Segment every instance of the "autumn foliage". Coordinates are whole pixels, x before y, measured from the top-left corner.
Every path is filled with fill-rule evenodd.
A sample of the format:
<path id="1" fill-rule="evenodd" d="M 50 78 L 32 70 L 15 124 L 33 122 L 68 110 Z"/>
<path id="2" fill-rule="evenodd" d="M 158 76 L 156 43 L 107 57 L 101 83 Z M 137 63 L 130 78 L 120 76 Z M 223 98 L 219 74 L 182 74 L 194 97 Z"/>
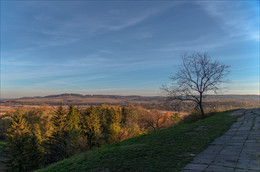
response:
<path id="1" fill-rule="evenodd" d="M 103 145 L 121 141 L 129 138 L 147 133 L 153 130 L 158 130 L 172 125 L 178 122 L 176 115 L 169 112 L 163 112 L 156 110 L 148 110 L 142 107 L 136 106 L 129 106 L 125 107 L 106 105 L 94 106 L 90 106 L 84 109 L 78 108 L 72 105 L 65 107 L 61 104 L 58 108 L 45 107 L 30 109 L 19 109 L 9 114 L 11 117 L 9 128 L 6 135 L 8 144 L 8 165 L 10 171 L 30 171 L 58 161 L 80 152 L 86 151 L 94 147 L 99 147 Z"/>

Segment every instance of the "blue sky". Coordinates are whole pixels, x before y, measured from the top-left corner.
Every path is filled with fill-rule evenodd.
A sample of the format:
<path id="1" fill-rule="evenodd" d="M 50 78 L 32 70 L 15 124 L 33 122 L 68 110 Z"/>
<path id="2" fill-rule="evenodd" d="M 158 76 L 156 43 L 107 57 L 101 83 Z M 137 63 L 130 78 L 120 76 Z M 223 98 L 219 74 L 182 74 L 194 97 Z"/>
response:
<path id="1" fill-rule="evenodd" d="M 169 77 L 175 73 L 180 62 L 180 56 L 185 52 L 207 52 L 213 57 L 226 64 L 231 66 L 231 72 L 228 79 L 232 82 L 227 84 L 224 94 L 259 94 L 259 1 L 133 1 L 96 1 L 17 1 L 1 1 L 1 97 L 6 98 L 26 96 L 33 96 L 66 93 L 138 95 L 160 95 L 160 88 L 162 84 L 169 82 Z"/>

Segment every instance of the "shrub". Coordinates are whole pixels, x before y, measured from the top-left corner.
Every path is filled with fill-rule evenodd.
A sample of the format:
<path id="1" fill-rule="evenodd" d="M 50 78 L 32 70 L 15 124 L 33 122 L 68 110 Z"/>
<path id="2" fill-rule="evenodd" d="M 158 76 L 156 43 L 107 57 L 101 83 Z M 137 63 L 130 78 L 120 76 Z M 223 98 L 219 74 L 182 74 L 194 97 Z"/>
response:
<path id="1" fill-rule="evenodd" d="M 201 119 L 201 114 L 197 111 L 193 111 L 192 113 L 184 117 L 182 121 L 184 123 L 192 123 Z"/>
<path id="2" fill-rule="evenodd" d="M 180 113 L 174 113 L 174 114 L 170 116 L 170 120 L 175 124 L 179 123 L 181 120 L 181 118 Z"/>

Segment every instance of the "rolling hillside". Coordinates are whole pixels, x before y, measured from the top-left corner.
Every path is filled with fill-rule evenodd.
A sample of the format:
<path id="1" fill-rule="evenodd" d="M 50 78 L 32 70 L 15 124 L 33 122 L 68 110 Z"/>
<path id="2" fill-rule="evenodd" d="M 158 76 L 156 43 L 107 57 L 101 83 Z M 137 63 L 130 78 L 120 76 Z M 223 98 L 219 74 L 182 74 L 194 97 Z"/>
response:
<path id="1" fill-rule="evenodd" d="M 10 104 L 33 105 L 44 105 L 42 104 L 51 105 L 59 105 L 62 101 L 64 105 L 65 104 L 83 105 L 92 104 L 114 104 L 119 105 L 140 104 L 161 103 L 165 102 L 166 98 L 161 96 L 134 96 L 136 95 L 131 96 L 109 95 L 92 95 L 70 94 L 61 94 L 59 95 L 51 95 L 42 97 L 36 96 L 38 97 L 26 97 L 14 99 L 4 99 L 0 100 L 1 105 Z M 206 101 L 239 101 L 258 102 L 259 104 L 260 99 L 260 95 L 209 95 L 206 97 Z"/>
<path id="2" fill-rule="evenodd" d="M 119 171 L 178 171 L 186 164 L 197 154 L 207 147 L 209 143 L 229 129 L 230 125 L 236 120 L 237 116 L 227 116 L 227 111 L 196 122 L 195 123 L 178 125 L 174 127 L 153 132 L 149 134 L 136 137 L 99 148 L 95 148 L 87 152 L 75 155 L 72 157 L 51 165 L 45 169 L 37 170 L 40 172 L 54 172 L 61 171 L 59 172 L 76 171 L 95 171 L 93 172 Z"/>
<path id="3" fill-rule="evenodd" d="M 8 111 L 23 107 L 31 107 L 46 106 L 58 106 L 61 102 L 65 105 L 73 104 L 79 106 L 83 108 L 90 105 L 99 105 L 104 104 L 124 106 L 135 105 L 142 106 L 148 109 L 154 109 L 172 111 L 173 107 L 169 104 L 166 104 L 166 98 L 161 96 L 130 96 L 108 95 L 92 95 L 70 94 L 62 94 L 58 95 L 52 95 L 41 97 L 27 97 L 12 99 L 0 99 L 0 115 L 4 115 Z M 231 109 L 242 108 L 252 108 L 260 106 L 260 95 L 210 95 L 206 97 L 204 107 L 210 109 L 217 109 L 220 111 Z M 190 112 L 193 108 L 189 102 L 185 102 L 179 110 L 183 112 Z"/>
<path id="4" fill-rule="evenodd" d="M 58 95 L 52 95 L 41 97 L 26 97 L 14 99 L 0 100 L 1 104 L 24 104 L 37 105 L 42 104 L 55 105 L 59 105 L 61 101 L 64 104 L 68 104 L 81 105 L 94 104 L 98 105 L 99 104 L 125 104 L 132 103 L 136 104 L 141 103 L 157 103 L 162 102 L 166 99 L 163 97 L 153 97 L 133 96 L 128 96 L 108 95 L 91 95 L 71 94 L 62 94 Z"/>

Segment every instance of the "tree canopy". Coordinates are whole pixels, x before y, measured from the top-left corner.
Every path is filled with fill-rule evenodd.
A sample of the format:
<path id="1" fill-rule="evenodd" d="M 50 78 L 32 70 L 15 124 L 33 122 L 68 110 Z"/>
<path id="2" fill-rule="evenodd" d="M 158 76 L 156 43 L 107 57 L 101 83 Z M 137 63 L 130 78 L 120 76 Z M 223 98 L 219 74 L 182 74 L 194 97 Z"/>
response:
<path id="1" fill-rule="evenodd" d="M 221 90 L 221 84 L 227 82 L 226 77 L 229 72 L 229 66 L 223 64 L 217 60 L 215 60 L 208 55 L 208 53 L 203 53 L 197 52 L 190 55 L 185 53 L 182 57 L 182 62 L 179 66 L 178 70 L 175 75 L 170 78 L 172 82 L 171 86 L 163 85 L 162 89 L 166 94 L 168 100 L 173 101 L 178 105 L 184 101 L 190 101 L 195 102 L 198 107 L 199 107 L 201 112 L 202 118 L 204 118 L 203 104 L 203 100 L 206 92 L 211 91 L 215 93 Z"/>

